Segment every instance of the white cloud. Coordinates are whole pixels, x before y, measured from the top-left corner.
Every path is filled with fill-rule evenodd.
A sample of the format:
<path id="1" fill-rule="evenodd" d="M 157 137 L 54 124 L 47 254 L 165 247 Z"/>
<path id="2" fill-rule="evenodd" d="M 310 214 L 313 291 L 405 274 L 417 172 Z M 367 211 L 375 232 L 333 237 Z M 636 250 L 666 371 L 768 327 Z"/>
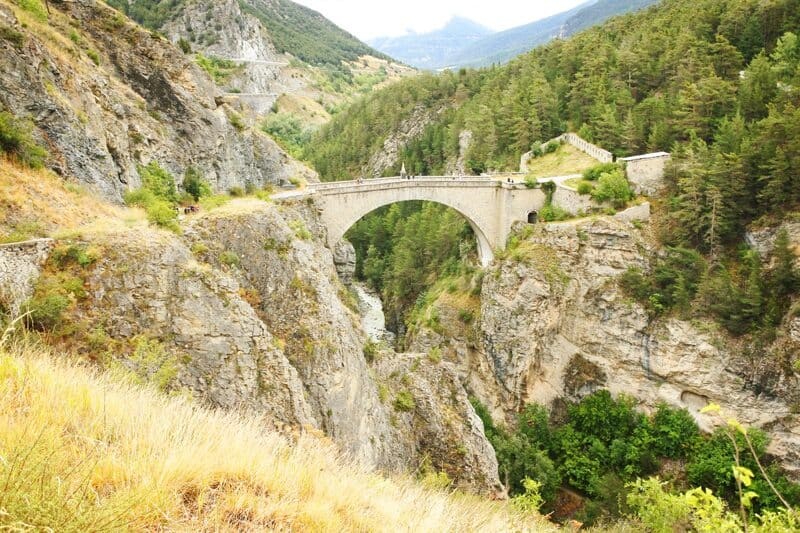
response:
<path id="1" fill-rule="evenodd" d="M 338 25 L 365 41 L 380 36 L 395 36 L 405 34 L 410 30 L 421 34 L 441 27 L 454 16 L 462 16 L 495 30 L 501 30 L 525 24 L 572 8 L 586 0 L 543 0 L 524 2 L 517 0 L 494 0 L 490 1 L 458 0 L 407 0 L 390 2 L 370 0 L 294 0 L 317 11 Z"/>

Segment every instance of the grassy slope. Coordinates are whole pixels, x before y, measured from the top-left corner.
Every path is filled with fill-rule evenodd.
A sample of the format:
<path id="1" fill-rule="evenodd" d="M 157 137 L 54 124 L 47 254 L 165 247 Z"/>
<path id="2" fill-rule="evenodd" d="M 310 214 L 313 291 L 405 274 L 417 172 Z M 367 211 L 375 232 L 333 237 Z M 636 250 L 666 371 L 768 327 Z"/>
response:
<path id="1" fill-rule="evenodd" d="M 130 210 L 112 206 L 94 197 L 80 186 L 68 184 L 48 170 L 33 170 L 13 163 L 0 156 L 0 242 L 9 242 L 39 237 L 51 236 L 59 232 L 70 231 L 95 224 L 107 226 L 117 223 L 144 224 L 142 213 L 137 210 Z"/>
<path id="2" fill-rule="evenodd" d="M 538 178 L 543 177 L 562 176 L 581 173 L 585 170 L 600 163 L 596 160 L 570 145 L 562 144 L 557 151 L 529 161 L 528 166 L 530 176 Z"/>
<path id="3" fill-rule="evenodd" d="M 153 391 L 131 386 L 69 363 L 37 345 L 23 344 L 0 349 L 0 528 L 52 527 L 61 531 L 95 530 L 247 530 L 280 529 L 303 531 L 377 530 L 440 531 L 484 530 L 489 531 L 553 529 L 543 518 L 514 515 L 505 504 L 425 489 L 405 479 L 387 480 L 343 460 L 326 440 L 311 433 L 298 436 L 296 445 L 262 426 L 256 415 L 208 410 L 182 398 L 167 398 Z"/>

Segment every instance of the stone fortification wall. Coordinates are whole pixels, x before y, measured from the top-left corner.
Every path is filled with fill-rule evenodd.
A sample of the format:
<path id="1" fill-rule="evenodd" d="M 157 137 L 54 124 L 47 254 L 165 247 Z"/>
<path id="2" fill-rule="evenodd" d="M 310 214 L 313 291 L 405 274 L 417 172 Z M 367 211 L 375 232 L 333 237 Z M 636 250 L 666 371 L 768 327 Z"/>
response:
<path id="1" fill-rule="evenodd" d="M 35 282 L 40 275 L 42 266 L 48 257 L 52 246 L 52 239 L 39 239 L 30 241 L 0 245 L 0 307 L 13 317 L 19 313 L 21 305 L 32 296 Z"/>
<path id="2" fill-rule="evenodd" d="M 552 202 L 554 206 L 560 207 L 572 215 L 577 215 L 582 212 L 587 213 L 595 206 L 590 195 L 579 195 L 576 191 L 559 184 L 553 194 Z"/>
<path id="3" fill-rule="evenodd" d="M 665 172 L 665 166 L 672 156 L 665 152 L 654 153 L 620 159 L 625 165 L 627 177 L 634 189 L 639 194 L 653 195 L 658 192 L 664 185 L 663 179 Z"/>
<path id="4" fill-rule="evenodd" d="M 583 139 L 574 133 L 566 133 L 554 139 L 566 142 L 581 151 L 603 163 L 609 163 L 614 161 L 614 157 L 612 153 L 597 146 Z"/>
<path id="5" fill-rule="evenodd" d="M 609 163 L 614 161 L 614 157 L 612 153 L 597 146 L 583 139 L 574 133 L 565 133 L 549 141 L 541 144 L 542 148 L 551 142 L 564 142 L 569 144 L 581 151 L 603 163 Z M 530 170 L 528 166 L 533 156 L 533 152 L 527 152 L 522 155 L 520 159 L 520 173 L 526 173 Z"/>

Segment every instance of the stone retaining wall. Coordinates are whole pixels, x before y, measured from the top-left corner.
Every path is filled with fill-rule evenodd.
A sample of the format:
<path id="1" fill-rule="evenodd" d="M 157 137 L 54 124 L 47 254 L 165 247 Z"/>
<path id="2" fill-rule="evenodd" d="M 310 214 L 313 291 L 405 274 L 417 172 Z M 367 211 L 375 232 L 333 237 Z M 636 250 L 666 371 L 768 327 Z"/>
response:
<path id="1" fill-rule="evenodd" d="M 21 304 L 32 296 L 35 282 L 41 272 L 42 267 L 49 256 L 53 241 L 49 239 L 38 239 L 23 242 L 0 245 L 0 306 L 12 316 L 18 315 Z"/>
<path id="2" fill-rule="evenodd" d="M 610 163 L 614 161 L 614 157 L 612 153 L 597 146 L 583 139 L 574 133 L 565 133 L 554 140 L 562 140 L 581 151 L 603 163 Z"/>

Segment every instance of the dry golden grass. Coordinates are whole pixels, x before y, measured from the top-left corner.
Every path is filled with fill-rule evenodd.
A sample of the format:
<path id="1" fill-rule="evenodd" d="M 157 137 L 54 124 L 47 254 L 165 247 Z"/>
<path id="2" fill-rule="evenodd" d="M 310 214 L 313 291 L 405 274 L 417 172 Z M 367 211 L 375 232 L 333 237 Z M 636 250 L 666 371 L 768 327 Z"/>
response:
<path id="1" fill-rule="evenodd" d="M 536 178 L 558 176 L 563 176 L 581 173 L 585 170 L 599 164 L 599 161 L 587 155 L 576 148 L 568 144 L 562 144 L 557 151 L 532 160 L 528 164 L 529 172 L 529 176 Z"/>
<path id="2" fill-rule="evenodd" d="M 306 96 L 298 94 L 282 94 L 277 101 L 277 107 L 279 112 L 289 113 L 298 118 L 306 125 L 313 126 L 319 126 L 329 121 L 331 117 L 325 108 L 316 101 Z"/>
<path id="3" fill-rule="evenodd" d="M 507 504 L 425 489 L 406 479 L 388 480 L 343 460 L 327 441 L 310 433 L 299 437 L 295 445 L 265 427 L 255 416 L 232 412 L 211 411 L 183 398 L 168 398 L 150 390 L 127 385 L 83 367 L 65 362 L 38 345 L 24 343 L 0 349 L 0 529 L 22 530 L 51 527 L 58 531 L 99 530 L 219 531 L 283 530 L 296 531 L 499 531 L 554 530 L 543 518 L 514 514 Z"/>
<path id="4" fill-rule="evenodd" d="M 0 156 L 0 239 L 9 240 L 16 235 L 19 239 L 31 237 L 48 236 L 57 231 L 71 230 L 92 225 L 107 227 L 116 225 L 125 226 L 143 221 L 143 214 L 138 211 L 114 206 L 96 198 L 79 186 L 66 183 L 48 170 L 33 170 L 13 163 Z"/>

